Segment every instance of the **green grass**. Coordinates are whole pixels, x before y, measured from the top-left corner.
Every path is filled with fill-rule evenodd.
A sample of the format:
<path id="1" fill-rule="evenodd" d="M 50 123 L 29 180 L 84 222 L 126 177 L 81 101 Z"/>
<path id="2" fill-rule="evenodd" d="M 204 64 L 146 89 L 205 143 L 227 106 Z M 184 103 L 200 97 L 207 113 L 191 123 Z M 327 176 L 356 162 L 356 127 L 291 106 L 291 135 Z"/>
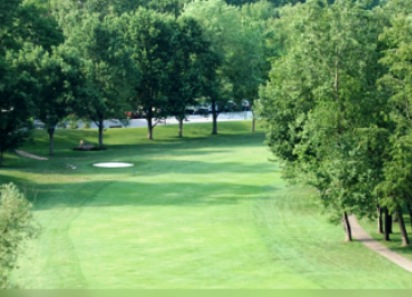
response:
<path id="1" fill-rule="evenodd" d="M 279 164 L 267 160 L 273 157 L 263 144 L 264 134 L 261 130 L 253 134 L 249 132 L 250 122 L 219 123 L 220 135 L 210 136 L 211 124 L 186 125 L 184 139 L 176 139 L 177 130 L 175 126 L 156 127 L 153 141 L 145 141 L 146 129 L 113 129 L 105 132 L 106 151 L 88 152 L 71 151 L 82 139 L 93 142 L 98 134 L 92 130 L 58 130 L 56 137 L 56 155 L 48 161 L 29 160 L 12 154 L 6 155 L 5 166 L 0 172 L 0 182 L 15 181 L 34 202 L 35 219 L 44 227 L 41 236 L 30 243 L 25 256 L 20 259 L 18 268 L 13 275 L 13 280 L 23 288 L 299 288 L 412 288 L 412 275 L 357 242 L 345 243 L 342 227 L 330 225 L 321 215 L 311 196 L 313 190 L 301 188 L 289 188 L 281 178 Z M 45 131 L 38 131 L 34 143 L 22 148 L 32 153 L 47 156 L 47 140 Z M 92 168 L 94 162 L 109 160 L 135 162 L 135 168 L 117 169 Z M 68 169 L 66 163 L 77 165 L 77 170 Z"/>

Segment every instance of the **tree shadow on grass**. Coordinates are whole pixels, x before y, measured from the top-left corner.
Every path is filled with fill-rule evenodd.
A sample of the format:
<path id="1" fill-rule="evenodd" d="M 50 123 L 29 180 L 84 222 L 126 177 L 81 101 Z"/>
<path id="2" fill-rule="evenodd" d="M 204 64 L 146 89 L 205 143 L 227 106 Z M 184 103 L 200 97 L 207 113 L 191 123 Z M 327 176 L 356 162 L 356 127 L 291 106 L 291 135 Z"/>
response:
<path id="1" fill-rule="evenodd" d="M 123 143 L 113 143 L 107 142 L 105 146 L 108 150 L 100 151 L 72 151 L 79 145 L 79 141 L 85 137 L 78 137 L 74 141 L 70 133 L 67 133 L 60 137 L 56 136 L 54 150 L 54 156 L 48 156 L 48 139 L 44 138 L 21 148 L 22 150 L 45 157 L 49 158 L 49 162 L 57 162 L 63 159 L 81 159 L 85 158 L 122 156 L 126 154 L 139 155 L 143 156 L 162 153 L 173 154 L 174 152 L 181 153 L 185 151 L 192 151 L 188 154 L 194 154 L 196 150 L 200 149 L 202 150 L 210 148 L 219 149 L 230 149 L 234 147 L 256 147 L 263 146 L 264 135 L 252 134 L 228 134 L 213 136 L 193 137 L 181 139 L 182 138 L 168 138 L 150 141 L 139 139 L 130 143 L 122 137 Z M 4 163 L 4 168 L 14 168 L 18 169 L 28 166 L 43 164 L 43 162 L 22 157 L 12 153 L 5 156 Z M 85 132 L 83 130 L 82 135 L 84 136 Z"/>
<path id="2" fill-rule="evenodd" d="M 109 156 L 98 158 L 90 158 L 71 160 L 63 160 L 46 164 L 33 164 L 31 167 L 26 164 L 19 166 L 15 166 L 13 170 L 19 169 L 22 172 L 39 175 L 59 177 L 62 179 L 69 179 L 79 175 L 92 178 L 101 175 L 136 177 L 143 176 L 155 176 L 169 174 L 196 175 L 215 175 L 222 174 L 229 175 L 232 173 L 257 174 L 274 173 L 279 172 L 280 168 L 275 164 L 269 162 L 261 163 L 248 163 L 247 160 L 240 160 L 237 162 L 213 162 L 213 156 L 210 161 L 181 160 L 168 157 L 133 159 L 127 156 L 117 157 Z M 94 167 L 93 164 L 97 162 L 111 162 L 109 161 L 124 162 L 132 162 L 135 166 L 124 168 L 102 168 Z M 217 150 L 205 151 L 185 151 L 175 155 L 176 157 L 226 153 L 229 151 Z M 69 165 L 76 166 L 73 170 Z M 8 169 L 3 172 L 7 173 Z"/>
<path id="3" fill-rule="evenodd" d="M 101 207 L 122 206 L 124 205 L 141 207 L 152 206 L 200 206 L 198 207 L 235 204 L 245 200 L 268 199 L 265 193 L 277 190 L 277 188 L 271 187 L 270 188 L 251 185 L 243 185 L 232 183 L 189 183 L 185 182 L 175 183 L 142 183 L 130 181 L 98 181 L 94 182 L 82 182 L 75 185 L 65 184 L 42 184 L 40 185 L 32 184 L 25 186 L 30 192 L 29 198 L 36 196 L 34 203 L 36 211 L 57 208 L 78 207 Z"/>

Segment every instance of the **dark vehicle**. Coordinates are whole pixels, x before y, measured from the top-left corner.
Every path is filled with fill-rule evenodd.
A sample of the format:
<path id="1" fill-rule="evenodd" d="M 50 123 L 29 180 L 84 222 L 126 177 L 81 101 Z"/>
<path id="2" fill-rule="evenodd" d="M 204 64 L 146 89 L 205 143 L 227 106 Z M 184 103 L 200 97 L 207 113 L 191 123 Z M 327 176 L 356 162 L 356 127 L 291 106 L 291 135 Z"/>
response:
<path id="1" fill-rule="evenodd" d="M 231 112 L 238 111 L 238 109 L 237 104 L 233 101 L 228 101 L 226 105 L 224 106 L 223 111 L 226 112 Z"/>
<path id="2" fill-rule="evenodd" d="M 200 109 L 196 109 L 193 114 L 196 115 L 208 115 L 210 112 L 210 110 L 205 108 L 198 108 Z"/>
<path id="3" fill-rule="evenodd" d="M 185 115 L 193 115 L 195 110 L 193 109 L 185 109 Z"/>
<path id="4" fill-rule="evenodd" d="M 248 100 L 243 99 L 242 102 L 242 110 L 245 111 L 250 111 L 251 109 L 250 104 Z"/>

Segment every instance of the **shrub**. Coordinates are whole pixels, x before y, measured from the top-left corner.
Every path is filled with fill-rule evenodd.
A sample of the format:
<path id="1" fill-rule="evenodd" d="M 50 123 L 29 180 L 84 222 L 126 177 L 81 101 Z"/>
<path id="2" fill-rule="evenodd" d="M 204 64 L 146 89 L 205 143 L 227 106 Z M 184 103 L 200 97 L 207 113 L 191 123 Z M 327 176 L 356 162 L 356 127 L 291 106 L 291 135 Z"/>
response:
<path id="1" fill-rule="evenodd" d="M 31 209 L 31 204 L 27 201 L 23 195 L 14 184 L 10 183 L 0 186 L 0 289 L 8 288 L 12 287 L 9 278 L 11 271 L 15 268 L 17 258 L 23 251 L 23 245 L 26 239 L 30 238 L 37 234 L 38 228 L 35 226 L 30 209 Z"/>
<path id="2" fill-rule="evenodd" d="M 83 120 L 84 124 L 83 128 L 86 129 L 90 129 L 91 125 L 91 120 L 89 119 L 85 119 Z"/>
<path id="3" fill-rule="evenodd" d="M 68 123 L 69 130 L 70 129 L 77 129 L 78 127 L 79 120 L 77 116 L 73 115 L 71 115 L 67 117 Z"/>

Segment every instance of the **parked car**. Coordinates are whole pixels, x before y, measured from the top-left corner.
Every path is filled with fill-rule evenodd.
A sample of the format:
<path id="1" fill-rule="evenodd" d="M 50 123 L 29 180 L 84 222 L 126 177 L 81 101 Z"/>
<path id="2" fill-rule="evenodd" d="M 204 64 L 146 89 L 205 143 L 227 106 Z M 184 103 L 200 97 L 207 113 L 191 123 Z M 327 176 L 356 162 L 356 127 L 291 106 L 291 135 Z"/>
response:
<path id="1" fill-rule="evenodd" d="M 185 114 L 188 115 L 193 115 L 195 110 L 193 109 L 185 109 Z"/>
<path id="2" fill-rule="evenodd" d="M 224 105 L 223 111 L 225 112 L 229 112 L 238 111 L 238 108 L 236 103 L 235 102 L 230 100 L 230 102 L 229 100 L 225 106 Z"/>
<path id="3" fill-rule="evenodd" d="M 208 115 L 210 112 L 210 110 L 206 108 L 200 108 L 196 109 L 193 113 L 195 115 Z"/>
<path id="4" fill-rule="evenodd" d="M 145 117 L 145 113 L 143 111 L 139 110 L 134 110 L 136 111 L 126 111 L 125 114 L 129 119 L 138 119 L 143 118 Z"/>
<path id="5" fill-rule="evenodd" d="M 249 101 L 245 99 L 243 99 L 242 102 L 242 110 L 245 111 L 250 111 L 251 109 Z"/>

